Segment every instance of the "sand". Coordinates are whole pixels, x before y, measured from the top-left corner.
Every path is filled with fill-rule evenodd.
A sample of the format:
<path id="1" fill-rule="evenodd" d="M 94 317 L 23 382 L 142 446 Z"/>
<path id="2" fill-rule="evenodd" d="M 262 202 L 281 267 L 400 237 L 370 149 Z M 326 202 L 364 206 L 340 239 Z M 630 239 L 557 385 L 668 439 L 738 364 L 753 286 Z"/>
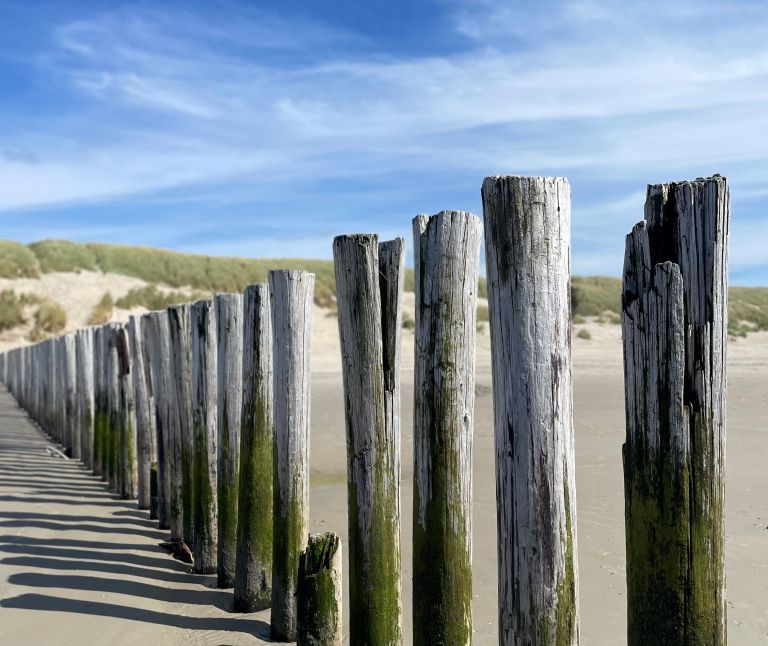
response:
<path id="1" fill-rule="evenodd" d="M 108 494 L 102 484 L 71 462 L 44 456 L 42 437 L 28 425 L 19 411 L 9 412 L 0 395 L 0 643 L 7 644 L 254 644 L 263 643 L 269 612 L 240 617 L 227 612 L 231 594 L 209 589 L 212 577 L 194 577 L 155 546 L 163 534 L 154 529 L 144 513 Z M 623 644 L 626 640 L 623 493 L 621 454 L 624 431 L 622 356 L 619 325 L 585 323 L 593 338 L 573 340 L 581 632 L 581 644 Z M 729 642 L 734 645 L 768 642 L 768 508 L 765 493 L 768 483 L 765 466 L 768 425 L 768 333 L 761 333 L 731 342 L 729 348 L 726 519 Z M 335 317 L 320 309 L 315 311 L 312 354 L 311 485 L 310 531 L 335 530 L 346 540 L 345 442 L 337 324 Z M 475 645 L 496 644 L 496 556 L 492 413 L 488 324 L 479 336 L 474 465 L 474 603 Z M 412 533 L 412 333 L 403 333 L 403 468 L 402 473 L 404 618 L 406 635 L 410 634 L 410 540 Z"/>

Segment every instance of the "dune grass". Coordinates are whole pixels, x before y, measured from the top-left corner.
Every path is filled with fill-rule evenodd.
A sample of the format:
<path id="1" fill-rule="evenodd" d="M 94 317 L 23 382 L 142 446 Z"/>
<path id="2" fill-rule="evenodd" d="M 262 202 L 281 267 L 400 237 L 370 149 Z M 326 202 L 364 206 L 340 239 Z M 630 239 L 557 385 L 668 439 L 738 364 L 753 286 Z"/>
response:
<path id="1" fill-rule="evenodd" d="M 35 342 L 62 332 L 66 326 L 67 320 L 66 314 L 62 307 L 55 301 L 50 299 L 43 299 L 34 315 L 34 326 L 29 335 L 29 340 Z"/>
<path id="2" fill-rule="evenodd" d="M 103 325 L 110 321 L 114 308 L 114 301 L 110 291 L 103 294 L 100 300 L 93 309 L 87 321 L 88 325 Z"/>
<path id="3" fill-rule="evenodd" d="M 11 329 L 25 323 L 24 312 L 24 304 L 21 297 L 16 294 L 12 289 L 5 289 L 0 292 L 0 331 Z"/>
<path id="4" fill-rule="evenodd" d="M 210 293 L 199 291 L 193 292 L 171 291 L 161 291 L 156 285 L 152 284 L 143 287 L 131 289 L 127 294 L 116 301 L 115 304 L 118 308 L 125 309 L 131 309 L 135 307 L 143 307 L 149 310 L 160 310 L 175 304 L 192 302 L 203 299 L 210 298 Z"/>
<path id="5" fill-rule="evenodd" d="M 26 246 L 16 242 L 0 241 L 0 278 L 35 277 L 41 273 L 56 271 L 80 271 L 84 270 L 110 272 L 135 277 L 150 283 L 146 290 L 128 294 L 117 306 L 124 307 L 129 303 L 155 309 L 155 305 L 165 306 L 184 294 L 177 291 L 170 300 L 152 287 L 158 283 L 174 288 L 189 288 L 207 293 L 218 292 L 240 292 L 249 284 L 266 281 L 270 269 L 302 269 L 316 274 L 315 303 L 330 309 L 335 308 L 335 281 L 333 263 L 328 260 L 286 259 L 252 259 L 195 255 L 154 248 L 105 244 L 47 240 Z M 597 276 L 580 277 L 574 275 L 571 286 L 571 300 L 574 317 L 601 317 L 605 322 L 614 323 L 620 310 L 621 281 L 617 278 Z M 768 288 L 733 287 L 730 292 L 729 316 L 731 333 L 741 335 L 753 330 L 768 330 Z M 414 274 L 412 269 L 406 269 L 405 291 L 414 291 Z M 486 279 L 481 278 L 478 287 L 478 297 L 487 298 Z M 480 312 L 481 321 L 486 312 Z"/>

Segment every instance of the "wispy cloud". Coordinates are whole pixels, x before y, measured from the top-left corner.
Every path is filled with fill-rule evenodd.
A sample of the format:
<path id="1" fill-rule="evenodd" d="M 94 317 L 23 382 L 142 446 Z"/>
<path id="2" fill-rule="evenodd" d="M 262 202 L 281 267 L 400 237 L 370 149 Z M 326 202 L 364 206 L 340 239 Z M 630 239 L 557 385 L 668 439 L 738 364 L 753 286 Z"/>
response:
<path id="1" fill-rule="evenodd" d="M 180 8 L 162 10 L 126 7 L 107 13 L 79 16 L 55 26 L 30 63 L 41 84 L 49 82 L 64 108 L 30 112 L 21 104 L 0 127 L 0 210 L 31 210 L 58 205 L 144 201 L 142 208 L 163 209 L 162 202 L 221 208 L 250 204 L 261 220 L 269 209 L 309 214 L 306 249 L 326 238 L 318 223 L 370 212 L 361 222 L 392 228 L 384 213 L 407 217 L 433 204 L 479 209 L 478 188 L 483 175 L 500 172 L 570 175 L 574 186 L 574 266 L 619 267 L 624 225 L 639 218 L 645 182 L 722 172 L 753 195 L 761 194 L 768 167 L 768 25 L 759 18 L 760 3 L 738 0 L 732 3 L 595 0 L 544 0 L 538 3 L 505 3 L 488 0 L 445 0 L 442 5 L 455 47 L 400 51 L 393 42 L 386 51 L 348 27 L 227 4 L 214 15 Z M 237 249 L 235 238 L 215 242 L 216 250 Z M 735 220 L 734 243 L 747 245 Z M 200 239 L 199 250 L 214 250 L 214 243 Z M 757 205 L 748 204 L 752 222 Z"/>

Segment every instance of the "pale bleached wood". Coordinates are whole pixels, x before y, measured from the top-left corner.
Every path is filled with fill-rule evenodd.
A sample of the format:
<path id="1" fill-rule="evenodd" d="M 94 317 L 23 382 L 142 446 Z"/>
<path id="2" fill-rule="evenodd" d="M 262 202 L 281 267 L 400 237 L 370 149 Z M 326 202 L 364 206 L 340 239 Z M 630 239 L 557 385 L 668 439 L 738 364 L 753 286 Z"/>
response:
<path id="1" fill-rule="evenodd" d="M 74 333 L 61 337 L 62 346 L 64 353 L 62 360 L 62 379 L 64 386 L 63 419 L 65 438 L 65 443 L 73 459 L 80 460 L 82 456 L 81 443 L 81 438 L 77 421 L 77 374 L 76 351 L 76 341 Z"/>
<path id="2" fill-rule="evenodd" d="M 119 456 L 119 443 L 121 418 L 120 413 L 120 388 L 119 365 L 117 345 L 117 329 L 119 324 L 110 322 L 107 326 L 106 338 L 107 354 L 106 376 L 107 396 L 107 415 L 108 419 L 104 441 L 105 445 L 102 466 L 102 477 L 106 476 L 106 479 L 114 490 L 118 490 Z"/>
<path id="3" fill-rule="evenodd" d="M 192 396 L 192 406 L 194 437 L 194 455 L 193 488 L 195 496 L 194 505 L 194 572 L 212 574 L 217 572 L 217 526 L 218 522 L 217 491 L 217 383 L 217 329 L 214 303 L 209 300 L 196 302 L 191 308 Z"/>
<path id="4" fill-rule="evenodd" d="M 151 405 L 147 380 L 147 370 L 144 347 L 141 331 L 141 321 L 138 316 L 134 315 L 129 318 L 127 326 L 130 354 L 132 358 L 133 368 L 131 372 L 133 388 L 136 424 L 137 470 L 137 496 L 139 509 L 150 509 L 150 477 L 152 458 L 152 447 L 154 432 L 154 417 Z"/>
<path id="5" fill-rule="evenodd" d="M 176 396 L 178 433 L 181 464 L 181 495 L 182 533 L 184 542 L 192 548 L 194 529 L 193 450 L 192 396 L 191 391 L 191 349 L 190 304 L 181 304 L 168 307 L 174 384 Z"/>
<path id="6" fill-rule="evenodd" d="M 93 469 L 94 400 L 93 349 L 93 328 L 85 328 L 77 331 L 76 336 L 76 361 L 78 420 L 81 450 L 81 460 L 88 469 Z"/>
<path id="7" fill-rule="evenodd" d="M 439 644 L 468 645 L 472 643 L 472 440 L 474 421 L 475 357 L 478 272 L 482 228 L 479 218 L 468 212 L 444 211 L 432 217 L 418 216 L 413 221 L 416 311 L 414 381 L 413 641 L 416 646 Z"/>
<path id="8" fill-rule="evenodd" d="M 343 639 L 342 584 L 342 552 L 340 538 L 333 531 L 322 534 L 309 534 L 306 550 L 300 555 L 297 589 L 297 646 L 342 646 Z"/>
<path id="9" fill-rule="evenodd" d="M 273 555 L 271 618 L 271 634 L 273 639 L 280 641 L 292 641 L 296 639 L 296 601 L 295 596 L 300 552 L 304 549 L 308 525 L 309 487 L 309 417 L 310 375 L 309 371 L 311 322 L 315 276 L 307 272 L 282 270 L 269 272 L 270 297 L 272 310 L 274 378 L 274 402 L 273 543 L 275 547 Z"/>
<path id="10" fill-rule="evenodd" d="M 404 242 L 400 239 L 379 245 L 375 233 L 335 237 L 333 245 L 345 402 L 345 414 L 347 433 L 347 461 L 350 601 L 350 639 L 355 644 L 399 644 L 402 640 L 402 611 L 400 566 L 399 433 L 399 344 L 404 256 Z"/>
<path id="11" fill-rule="evenodd" d="M 94 396 L 94 426 L 93 449 L 93 473 L 98 476 L 102 476 L 102 453 L 104 449 L 103 435 L 105 428 L 105 422 L 107 414 L 105 378 L 106 363 L 105 338 L 105 328 L 101 326 L 93 329 L 93 341 L 94 345 L 93 356 Z"/>
<path id="12" fill-rule="evenodd" d="M 119 455 L 120 483 L 119 492 L 122 498 L 131 500 L 138 498 L 137 428 L 133 373 L 136 368 L 130 348 L 129 332 L 127 324 L 121 324 L 116 331 L 116 336 L 120 393 L 120 411 Z"/>
<path id="13" fill-rule="evenodd" d="M 255 612 L 268 608 L 271 602 L 273 538 L 273 444 L 272 336 L 269 285 L 262 283 L 248 286 L 244 293 L 243 377 L 240 464 L 240 484 L 238 502 L 237 550 L 234 595 L 234 608 L 236 612 Z"/>
<path id="14" fill-rule="evenodd" d="M 170 416 L 169 411 L 171 403 L 170 394 L 170 337 L 167 312 L 151 312 L 143 317 L 142 322 L 149 360 L 154 408 L 157 455 L 156 480 L 158 525 L 160 529 L 170 529 L 171 525 L 169 460 L 170 456 Z"/>
<path id="15" fill-rule="evenodd" d="M 499 589 L 499 640 L 501 645 L 546 644 L 578 644 L 579 626 L 575 472 L 572 409 L 570 306 L 570 187 L 564 178 L 486 177 L 482 187 L 492 352 L 496 461 Z"/>
<path id="16" fill-rule="evenodd" d="M 724 483 L 727 305 L 727 250 L 729 219 L 729 192 L 726 179 L 717 175 L 709 179 L 648 186 L 644 220 L 627 236 L 622 303 L 627 432 L 623 450 L 625 481 L 628 611 L 628 639 L 630 646 L 651 643 L 705 644 L 719 646 L 726 644 L 726 624 L 724 560 Z"/>
<path id="17" fill-rule="evenodd" d="M 242 408 L 243 333 L 243 296 L 239 294 L 219 294 L 214 297 L 217 326 L 217 373 L 218 377 L 217 464 L 218 541 L 217 584 L 219 588 L 234 588 L 237 538 L 240 445 L 240 431 Z"/>

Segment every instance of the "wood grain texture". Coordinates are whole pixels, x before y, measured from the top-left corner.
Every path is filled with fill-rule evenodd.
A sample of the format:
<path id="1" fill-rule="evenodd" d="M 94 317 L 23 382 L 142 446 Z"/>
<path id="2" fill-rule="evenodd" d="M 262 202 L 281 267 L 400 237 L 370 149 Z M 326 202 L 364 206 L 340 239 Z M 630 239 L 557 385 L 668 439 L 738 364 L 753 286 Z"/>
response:
<path id="1" fill-rule="evenodd" d="M 133 379 L 133 373 L 135 366 L 130 349 L 129 332 L 126 324 L 121 324 L 116 331 L 120 401 L 119 456 L 119 493 L 123 499 L 136 499 L 138 495 L 138 468 L 137 451 L 136 414 Z"/>
<path id="2" fill-rule="evenodd" d="M 572 410 L 570 306 L 570 188 L 565 178 L 487 177 L 482 185 L 492 351 L 496 456 L 499 588 L 499 641 L 500 645 L 578 644 L 578 589 L 574 444 Z"/>
<path id="3" fill-rule="evenodd" d="M 413 222 L 416 307 L 414 395 L 413 615 L 414 645 L 421 646 L 439 644 L 468 645 L 472 643 L 472 440 L 474 420 L 476 321 L 479 255 L 482 227 L 479 219 L 469 212 L 444 211 L 431 217 L 417 216 Z"/>
<path id="4" fill-rule="evenodd" d="M 156 462 L 157 502 L 158 522 L 160 529 L 171 529 L 171 517 L 170 498 L 171 490 L 169 461 L 171 448 L 170 443 L 170 407 L 171 403 L 170 392 L 170 336 L 167 311 L 149 312 L 142 319 L 142 324 L 149 362 L 154 409 L 157 458 Z"/>
<path id="5" fill-rule="evenodd" d="M 240 446 L 240 430 L 242 406 L 243 334 L 243 296 L 239 294 L 218 294 L 213 298 L 216 312 L 218 348 L 217 353 L 218 368 L 217 478 L 218 530 L 218 556 L 217 585 L 221 588 L 234 588 L 237 538 Z"/>
<path id="6" fill-rule="evenodd" d="M 400 499 L 399 494 L 400 450 L 399 343 L 404 259 L 404 241 L 400 239 L 379 245 L 376 234 L 357 234 L 335 237 L 333 245 L 345 402 L 349 534 L 350 640 L 357 644 L 399 644 L 402 640 L 402 614 L 400 552 Z"/>
<path id="7" fill-rule="evenodd" d="M 307 547 L 300 556 L 297 590 L 297 646 L 343 646 L 343 623 L 342 600 L 343 596 L 342 577 L 342 553 L 340 538 L 333 531 L 322 534 L 309 534 Z"/>
<path id="8" fill-rule="evenodd" d="M 269 287 L 265 282 L 247 287 L 244 294 L 243 382 L 240 461 L 240 485 L 238 503 L 237 549 L 234 594 L 234 608 L 236 612 L 255 612 L 269 608 L 271 601 L 273 541 L 273 447 L 274 437 L 273 414 L 272 333 Z"/>
<path id="9" fill-rule="evenodd" d="M 145 351 L 141 331 L 141 319 L 134 315 L 129 318 L 127 325 L 129 349 L 133 364 L 133 368 L 131 372 L 133 388 L 136 425 L 137 489 L 138 509 L 150 509 L 150 474 L 152 459 L 152 447 L 154 432 L 154 417 L 152 413 L 147 376 L 148 367 L 145 360 Z"/>
<path id="10" fill-rule="evenodd" d="M 724 555 L 724 480 L 727 308 L 727 248 L 729 221 L 729 193 L 726 179 L 716 175 L 709 179 L 648 186 L 644 218 L 627 237 L 622 302 L 627 432 L 623 453 L 625 480 L 629 644 L 662 643 L 721 645 L 726 643 Z"/>
<path id="11" fill-rule="evenodd" d="M 194 523 L 194 505 L 193 470 L 194 436 L 191 385 L 192 381 L 191 366 L 191 343 L 190 304 L 179 304 L 168 308 L 172 363 L 172 373 L 177 411 L 176 421 L 181 463 L 181 491 L 182 538 L 189 547 L 193 547 Z"/>
<path id="12" fill-rule="evenodd" d="M 82 458 L 81 437 L 77 421 L 77 374 L 76 351 L 76 341 L 74 333 L 60 337 L 64 353 L 62 359 L 62 381 L 64 385 L 63 417 L 65 444 L 70 450 L 71 457 L 78 460 Z"/>
<path id="13" fill-rule="evenodd" d="M 270 297 L 272 312 L 273 344 L 274 431 L 273 466 L 273 554 L 271 616 L 271 638 L 278 641 L 292 641 L 296 639 L 296 587 L 299 557 L 304 548 L 308 525 L 309 487 L 309 418 L 310 375 L 309 371 L 311 323 L 315 275 L 304 271 L 282 270 L 269 272 Z"/>
<path id="14" fill-rule="evenodd" d="M 213 574 L 217 572 L 217 528 L 218 524 L 217 487 L 217 423 L 218 419 L 217 332 L 215 309 L 213 301 L 205 300 L 194 303 L 190 312 L 192 337 L 191 347 L 192 355 L 192 407 L 194 438 L 193 473 L 194 507 L 194 571 L 198 573 Z"/>
<path id="15" fill-rule="evenodd" d="M 102 476 L 102 463 L 103 437 L 106 414 L 106 392 L 105 379 L 106 361 L 105 338 L 106 330 L 104 326 L 94 328 L 93 372 L 94 376 L 94 428 L 93 451 L 93 473 L 97 476 Z"/>
<path id="16" fill-rule="evenodd" d="M 85 328 L 77 331 L 76 336 L 76 365 L 78 424 L 80 437 L 81 459 L 86 468 L 93 470 L 94 399 L 93 352 L 93 328 Z"/>
<path id="17" fill-rule="evenodd" d="M 107 360 L 105 377 L 107 389 L 107 416 L 106 431 L 104 435 L 104 447 L 102 467 L 102 476 L 106 478 L 112 488 L 117 491 L 119 487 L 119 444 L 121 417 L 120 404 L 120 388 L 119 365 L 117 342 L 117 331 L 119 324 L 110 322 L 107 326 L 106 338 Z"/>

